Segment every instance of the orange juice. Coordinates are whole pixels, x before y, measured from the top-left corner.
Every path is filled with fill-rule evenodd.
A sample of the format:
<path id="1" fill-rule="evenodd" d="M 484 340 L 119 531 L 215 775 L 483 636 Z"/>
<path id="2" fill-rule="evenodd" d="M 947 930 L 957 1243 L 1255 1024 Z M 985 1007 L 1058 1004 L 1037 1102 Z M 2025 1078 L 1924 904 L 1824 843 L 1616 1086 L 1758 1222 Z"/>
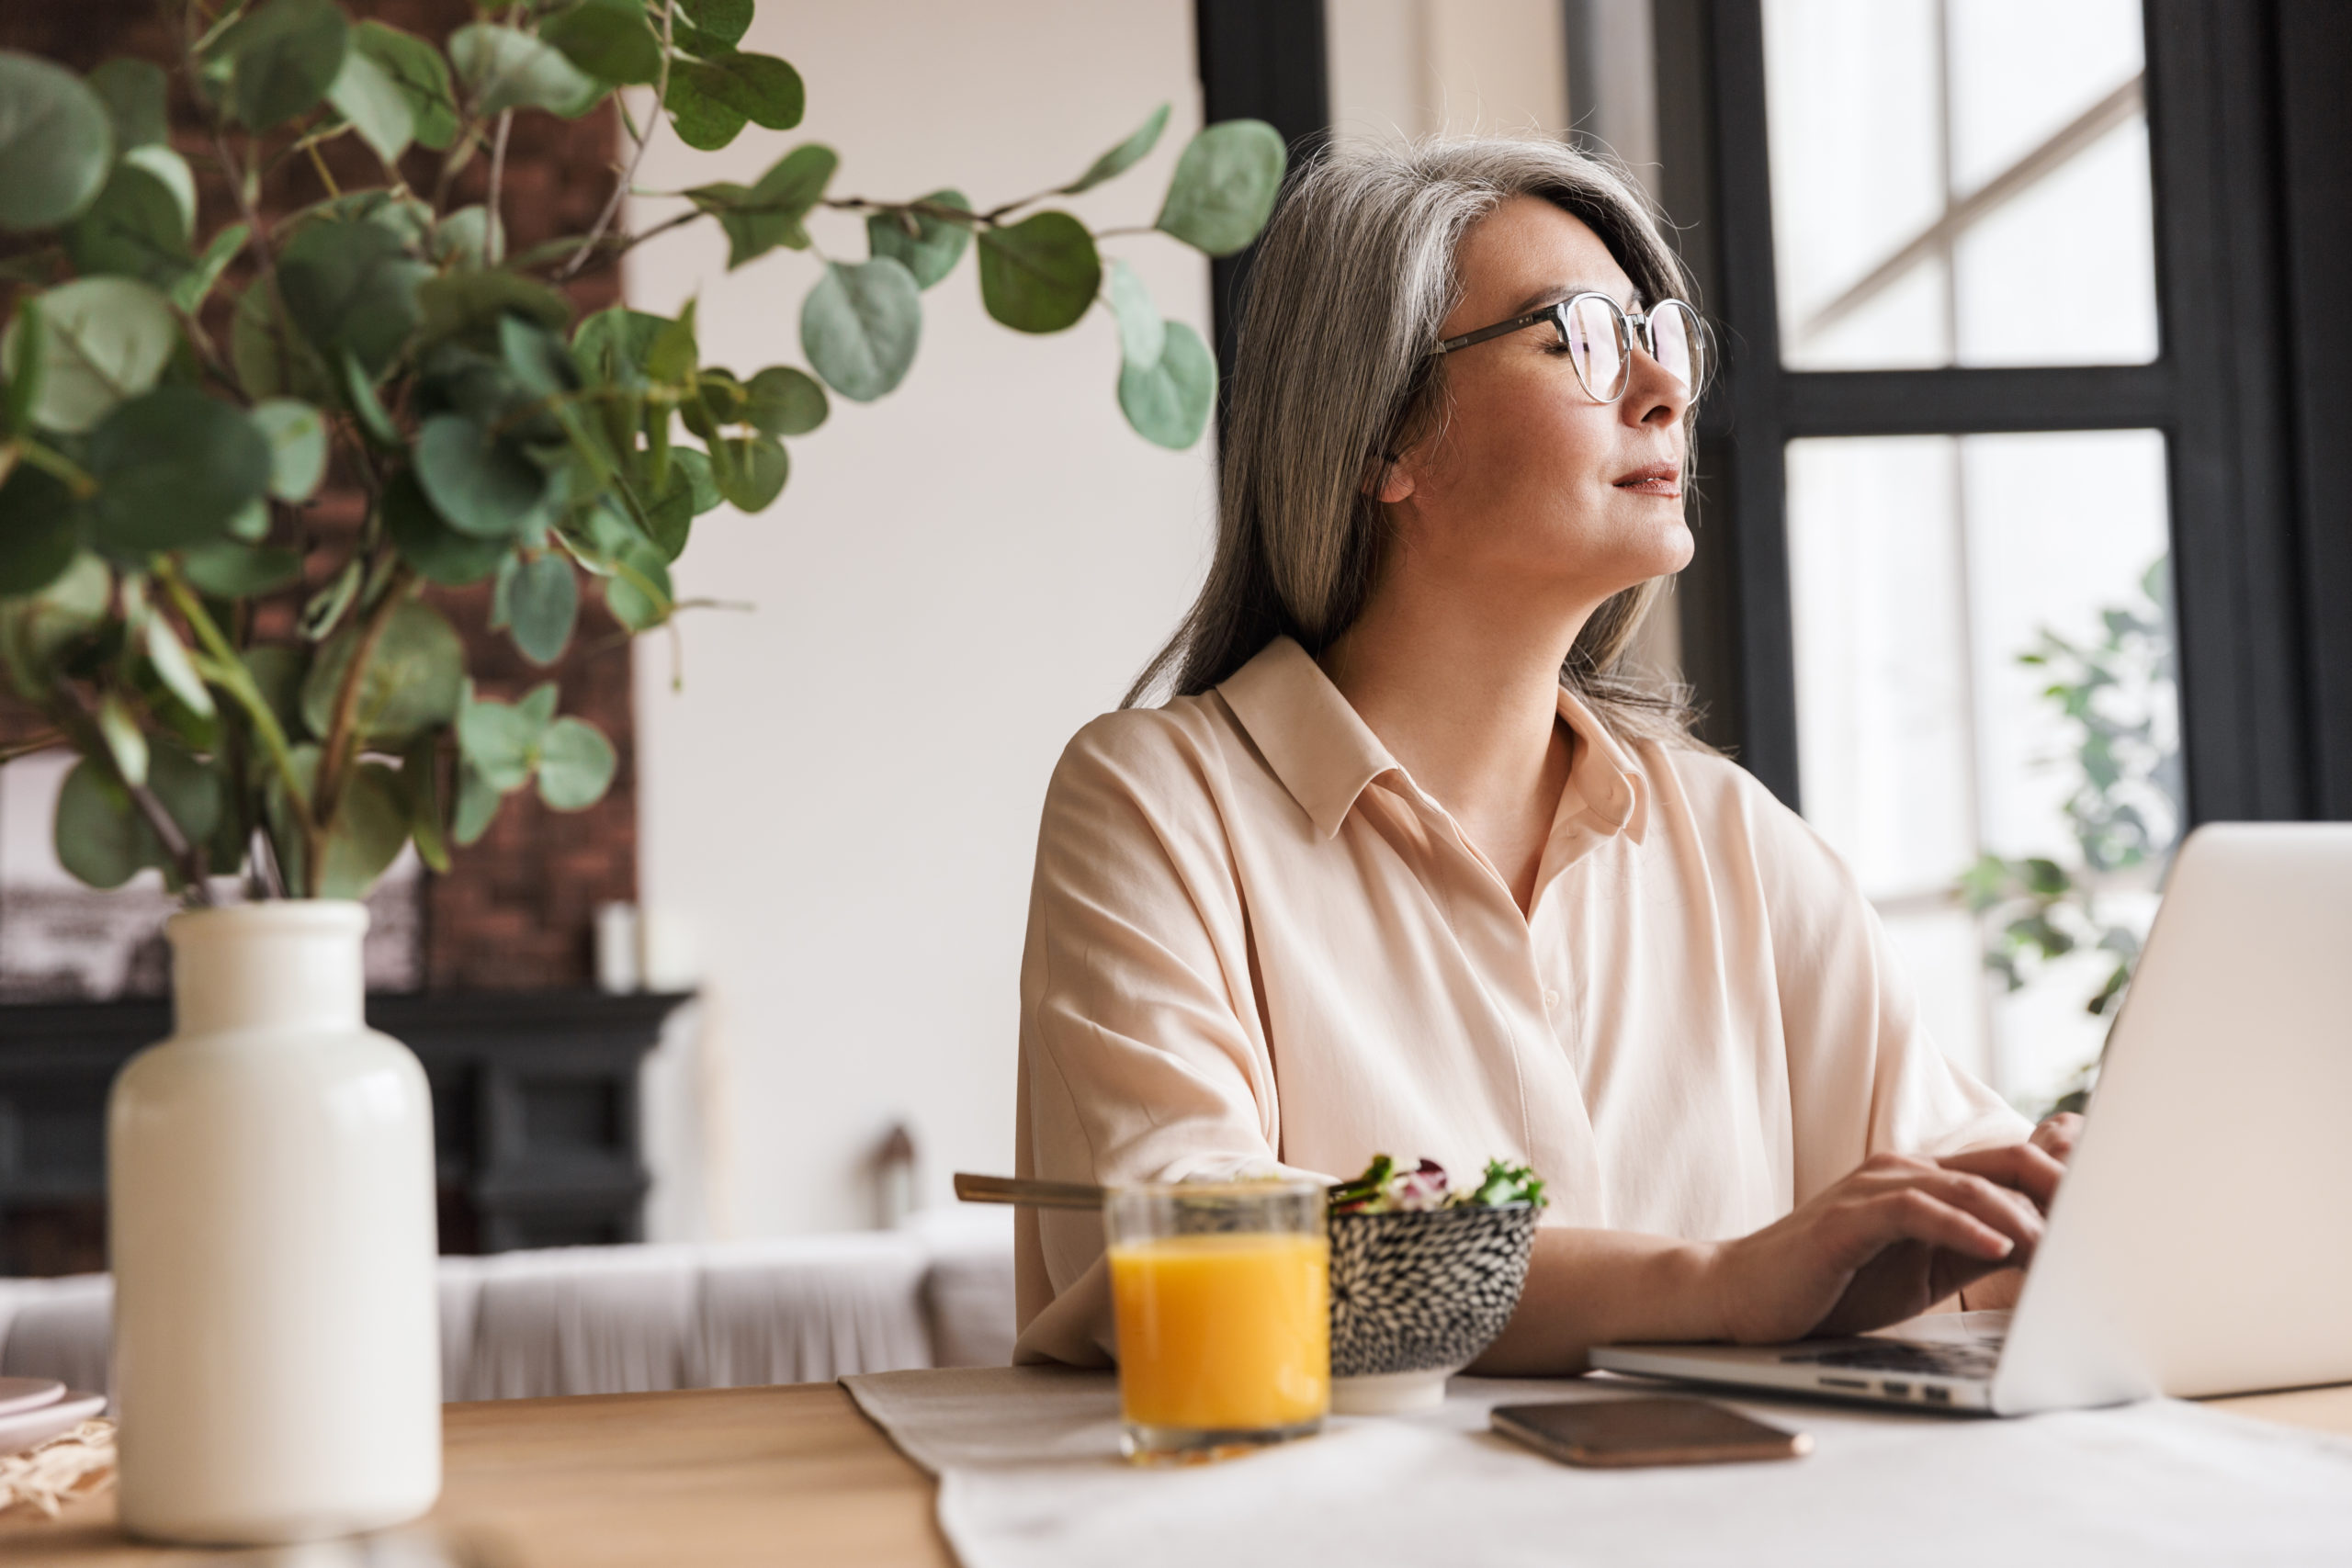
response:
<path id="1" fill-rule="evenodd" d="M 1255 1431 L 1294 1427 L 1320 1418 L 1329 1402 L 1328 1242 L 1318 1235 L 1261 1232 L 1164 1236 L 1117 1245 L 1110 1249 L 1124 1415 L 1130 1425 L 1193 1430 Z"/>

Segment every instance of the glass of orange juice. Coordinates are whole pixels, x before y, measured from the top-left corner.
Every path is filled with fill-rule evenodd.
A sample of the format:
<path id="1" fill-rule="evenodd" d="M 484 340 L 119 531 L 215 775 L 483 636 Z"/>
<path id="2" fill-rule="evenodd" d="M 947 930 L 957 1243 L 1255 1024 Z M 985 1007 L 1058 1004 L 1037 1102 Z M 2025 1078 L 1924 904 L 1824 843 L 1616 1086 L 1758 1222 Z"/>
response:
<path id="1" fill-rule="evenodd" d="M 1318 1182 L 1140 1184 L 1113 1190 L 1105 1204 L 1126 1454 L 1136 1461 L 1211 1459 L 1319 1431 L 1329 1403 L 1327 1194 Z"/>

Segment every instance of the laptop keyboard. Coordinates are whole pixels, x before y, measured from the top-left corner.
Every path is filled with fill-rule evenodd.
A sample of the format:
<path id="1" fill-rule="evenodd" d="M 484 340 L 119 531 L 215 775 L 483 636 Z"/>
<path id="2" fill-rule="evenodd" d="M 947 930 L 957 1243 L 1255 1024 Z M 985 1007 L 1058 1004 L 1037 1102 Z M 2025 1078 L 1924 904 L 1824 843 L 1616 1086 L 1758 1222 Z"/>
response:
<path id="1" fill-rule="evenodd" d="M 1780 1361 L 1833 1368 L 1970 1379 L 1990 1378 L 1997 1366 L 1998 1348 L 1991 1345 L 1933 1343 L 1891 1340 L 1866 1345 L 1845 1346 L 1815 1351 L 1784 1354 Z"/>

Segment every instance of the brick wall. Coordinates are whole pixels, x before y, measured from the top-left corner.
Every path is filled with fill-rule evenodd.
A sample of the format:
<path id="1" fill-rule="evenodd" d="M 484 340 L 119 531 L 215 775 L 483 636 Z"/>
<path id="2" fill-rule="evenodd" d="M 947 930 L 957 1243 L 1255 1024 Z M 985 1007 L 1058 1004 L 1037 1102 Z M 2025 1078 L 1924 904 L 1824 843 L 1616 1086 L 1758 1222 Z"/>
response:
<path id="1" fill-rule="evenodd" d="M 592 976 L 591 934 L 596 904 L 636 897 L 636 808 L 629 645 L 598 603 L 584 604 L 576 643 L 556 668 L 537 670 L 486 625 L 488 588 L 432 592 L 468 642 L 469 664 L 483 694 L 511 700 L 546 678 L 560 682 L 561 711 L 589 718 L 613 740 L 621 762 L 609 795 L 581 814 L 552 814 L 527 794 L 513 795 L 484 839 L 456 854 L 451 874 L 424 879 L 424 976 L 430 988 L 526 988 L 584 985 Z M 502 199 L 513 250 L 589 227 L 610 190 L 619 130 L 610 107 L 573 123 L 530 112 L 514 118 Z M 175 26 L 153 0 L 28 0 L 0 4 L 0 47 L 40 54 L 84 72 L 111 55 L 130 54 L 171 66 L 178 58 Z M 208 141 L 183 85 L 174 81 L 174 141 L 198 174 L 202 232 L 211 232 L 232 216 L 228 191 L 207 157 Z M 360 0 L 347 8 L 436 39 L 477 15 L 467 0 Z M 308 160 L 289 160 L 266 184 L 264 209 L 281 213 L 322 198 L 328 191 Z M 322 145 L 327 172 L 341 185 L 381 183 L 380 164 L 352 137 Z M 356 527 L 361 513 L 356 492 L 346 487 L 325 491 L 307 519 L 319 539 Z M 615 302 L 618 281 L 608 269 L 572 283 L 573 302 L 583 313 Z M 0 743 L 44 727 L 0 689 Z M 453 206 L 483 198 L 489 160 L 478 155 L 454 182 Z M 432 190 L 440 155 L 418 147 L 409 152 L 401 172 L 415 188 Z M 233 299 L 245 276 L 235 269 L 215 300 Z M 320 553 L 310 574 L 315 581 L 329 552 Z M 218 302 L 207 325 L 223 324 Z"/>

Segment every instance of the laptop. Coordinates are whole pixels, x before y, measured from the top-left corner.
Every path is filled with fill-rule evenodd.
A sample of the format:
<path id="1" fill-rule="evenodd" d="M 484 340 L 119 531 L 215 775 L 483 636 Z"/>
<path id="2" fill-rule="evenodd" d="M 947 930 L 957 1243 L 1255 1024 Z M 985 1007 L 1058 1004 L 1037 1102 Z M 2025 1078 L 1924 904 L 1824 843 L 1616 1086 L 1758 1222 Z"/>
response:
<path id="1" fill-rule="evenodd" d="M 2158 1395 L 2193 1397 L 2352 1381 L 2352 824 L 2214 824 L 2195 830 L 2183 845 L 2109 1046 L 2079 1141 L 2014 1312 L 1932 1314 L 1859 1337 L 1759 1347 L 1647 1344 L 1596 1348 L 1591 1362 L 1612 1371 L 1907 1405 L 2010 1415 L 2117 1404 Z"/>

